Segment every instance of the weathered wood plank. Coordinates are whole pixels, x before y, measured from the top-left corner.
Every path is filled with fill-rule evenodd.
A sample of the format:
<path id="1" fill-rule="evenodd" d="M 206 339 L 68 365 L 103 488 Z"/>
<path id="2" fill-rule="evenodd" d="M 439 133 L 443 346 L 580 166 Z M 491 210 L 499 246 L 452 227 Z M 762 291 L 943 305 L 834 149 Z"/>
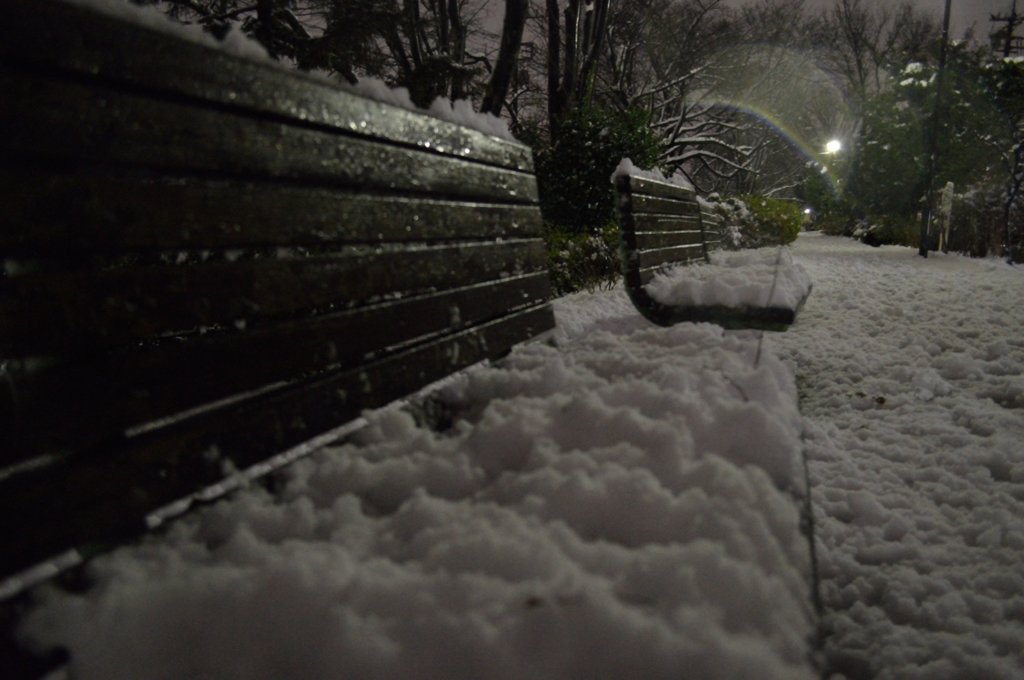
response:
<path id="1" fill-rule="evenodd" d="M 9 390 L 0 391 L 0 468 L 50 451 L 92 444 L 118 435 L 127 429 L 230 396 L 326 370 L 348 369 L 442 333 L 454 333 L 551 298 L 547 274 L 543 272 L 370 306 L 254 330 L 215 333 L 89 360 L 60 365 L 22 376 L 8 376 Z"/>
<path id="2" fill-rule="evenodd" d="M 628 208 L 635 213 L 647 213 L 681 215 L 698 215 L 701 211 L 700 205 L 694 200 L 677 200 L 640 194 L 630 194 L 628 198 Z"/>
<path id="3" fill-rule="evenodd" d="M 722 241 L 721 224 L 723 219 L 718 215 L 705 210 L 701 211 L 701 220 L 708 251 L 712 251 L 721 247 Z"/>
<path id="4" fill-rule="evenodd" d="M 702 241 L 702 232 L 698 230 L 656 232 L 636 232 L 636 240 L 637 248 L 640 252 L 663 248 L 686 245 L 700 245 Z"/>
<path id="5" fill-rule="evenodd" d="M 0 129 L 4 129 L 0 148 L 13 163 L 44 160 L 67 165 L 105 163 L 173 174 L 196 174 L 228 178 L 275 178 L 365 190 L 429 193 L 439 198 L 483 199 L 509 203 L 537 202 L 536 179 L 530 174 L 478 164 L 383 143 L 249 117 L 233 112 L 199 107 L 105 89 L 98 86 L 51 80 L 9 72 L 0 72 Z"/>
<path id="6" fill-rule="evenodd" d="M 0 356 L 11 358 L 115 346 L 166 334 L 188 332 L 204 327 L 247 323 L 270 317 L 281 317 L 375 302 L 374 296 L 416 294 L 541 271 L 546 267 L 546 250 L 539 238 L 518 241 L 409 247 L 350 248 L 336 255 L 291 259 L 267 259 L 174 266 L 127 267 L 97 271 L 75 271 L 21 276 L 2 282 L 0 301 Z"/>
<path id="7" fill-rule="evenodd" d="M 73 175 L 0 168 L 0 248 L 7 254 L 83 253 L 158 249 L 314 246 L 341 243 L 422 241 L 530 237 L 541 236 L 542 224 L 536 205 L 495 205 L 476 202 L 439 201 L 291 186 L 281 183 L 217 181 L 179 178 L 155 179 L 110 175 L 99 171 Z"/>
<path id="8" fill-rule="evenodd" d="M 646 195 L 688 202 L 696 202 L 696 192 L 691 188 L 681 186 L 667 182 L 663 182 L 635 176 L 619 176 L 617 185 L 622 193 L 629 192 L 631 196 Z"/>
<path id="9" fill-rule="evenodd" d="M 632 215 L 634 232 L 664 232 L 687 231 L 701 232 L 701 221 L 699 215 L 674 216 L 670 215 L 654 215 L 641 213 Z"/>
<path id="10" fill-rule="evenodd" d="M 238 468 L 245 468 L 357 416 L 362 409 L 381 406 L 468 365 L 495 355 L 554 326 L 551 308 L 545 305 L 417 347 L 351 371 L 338 373 L 200 415 L 120 442 L 112 442 L 88 455 L 73 456 L 51 466 L 0 481 L 0 578 L 71 548 L 119 542 L 144 532 L 146 514 L 221 479 L 224 460 L 230 460 Z"/>
<path id="11" fill-rule="evenodd" d="M 349 94 L 329 83 L 270 64 L 241 59 L 212 48 L 188 42 L 88 10 L 52 0 L 5 4 L 0 30 L 0 62 L 75 74 L 123 88 L 141 89 L 297 121 L 363 136 L 374 137 L 439 153 L 532 173 L 532 157 L 527 147 L 446 122 Z"/>
<path id="12" fill-rule="evenodd" d="M 639 251 L 636 256 L 637 266 L 642 270 L 656 268 L 665 264 L 690 262 L 704 259 L 704 248 L 701 242 L 649 251 Z"/>

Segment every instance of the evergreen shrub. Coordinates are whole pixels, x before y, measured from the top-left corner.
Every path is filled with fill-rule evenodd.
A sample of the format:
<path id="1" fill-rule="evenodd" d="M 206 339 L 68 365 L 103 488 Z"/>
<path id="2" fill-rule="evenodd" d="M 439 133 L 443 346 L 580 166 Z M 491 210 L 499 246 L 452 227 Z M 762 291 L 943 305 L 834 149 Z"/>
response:
<path id="1" fill-rule="evenodd" d="M 961 194 L 955 196 L 953 205 L 948 250 L 974 257 L 1006 256 L 1004 244 L 1006 238 L 1004 204 L 1006 193 L 1002 186 L 988 184 L 976 186 Z M 1010 237 L 1012 242 L 1013 258 L 1015 262 L 1024 262 L 1024 207 L 1021 200 L 1016 200 L 1010 210 Z"/>
<path id="2" fill-rule="evenodd" d="M 866 244 L 877 247 L 883 245 L 898 245 L 917 248 L 919 244 L 920 238 L 920 217 L 915 215 L 897 215 L 876 216 L 870 220 L 864 220 L 857 224 L 852 236 L 859 239 Z"/>
<path id="3" fill-rule="evenodd" d="M 545 235 L 551 282 L 555 294 L 559 296 L 582 290 L 591 291 L 612 289 L 621 275 L 619 236 L 617 223 L 611 221 L 595 235 L 580 234 L 548 224 Z"/>
<path id="4" fill-rule="evenodd" d="M 754 233 L 747 239 L 758 243 L 747 247 L 757 247 L 778 244 L 789 244 L 796 240 L 800 232 L 803 219 L 799 206 L 791 201 L 776 198 L 761 196 L 745 196 L 740 199 L 747 203 L 753 215 Z"/>
<path id="5" fill-rule="evenodd" d="M 650 126 L 649 113 L 638 109 L 619 111 L 591 107 L 578 108 L 566 116 L 550 139 L 533 146 L 541 209 L 545 221 L 571 233 L 597 235 L 607 224 L 615 219 L 613 189 L 610 177 L 622 159 L 628 157 L 639 168 L 650 169 L 656 165 L 662 144 Z"/>
<path id="6" fill-rule="evenodd" d="M 630 158 L 636 166 L 647 169 L 655 167 L 663 146 L 651 128 L 649 114 L 642 110 L 617 111 L 588 106 L 576 109 L 566 116 L 552 135 L 544 136 L 535 128 L 523 128 L 518 137 L 533 147 L 542 216 L 545 224 L 545 239 L 548 251 L 551 280 L 556 295 L 563 295 L 580 290 L 610 289 L 621 276 L 617 219 L 614 207 L 614 190 L 611 180 L 612 173 L 623 158 Z"/>

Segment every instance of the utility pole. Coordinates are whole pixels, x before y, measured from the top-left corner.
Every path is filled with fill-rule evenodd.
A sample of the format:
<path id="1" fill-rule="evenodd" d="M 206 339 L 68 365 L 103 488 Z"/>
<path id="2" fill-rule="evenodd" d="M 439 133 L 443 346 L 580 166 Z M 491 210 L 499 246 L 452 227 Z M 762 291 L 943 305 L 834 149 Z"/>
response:
<path id="1" fill-rule="evenodd" d="M 1024 17 L 1019 16 L 1016 11 L 1017 0 L 1013 0 L 1011 10 L 1009 15 L 1000 15 L 990 14 L 990 21 L 994 23 L 1001 22 L 1006 23 L 1006 34 L 1004 42 L 1003 56 L 1008 57 L 1011 51 L 1015 28 L 1022 23 L 1024 23 Z"/>
<path id="2" fill-rule="evenodd" d="M 946 0 L 945 6 L 936 97 L 932 118 L 929 145 L 928 167 L 925 202 L 922 214 L 920 236 L 919 255 L 928 258 L 930 225 L 934 195 L 934 180 L 937 150 L 940 131 L 940 120 L 945 71 L 950 18 L 951 0 Z"/>

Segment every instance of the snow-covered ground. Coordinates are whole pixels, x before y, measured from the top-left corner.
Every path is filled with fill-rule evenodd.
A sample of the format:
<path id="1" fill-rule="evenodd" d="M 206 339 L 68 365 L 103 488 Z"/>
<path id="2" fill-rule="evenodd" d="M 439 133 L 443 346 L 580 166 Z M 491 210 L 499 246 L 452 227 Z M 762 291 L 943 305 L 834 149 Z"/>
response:
<path id="1" fill-rule="evenodd" d="M 801 435 L 808 453 L 824 606 L 825 657 L 835 678 L 1023 678 L 1024 663 L 1024 274 L 1001 263 L 934 254 L 926 262 L 904 247 L 874 249 L 843 239 L 805 233 L 793 247 L 795 260 L 809 271 L 815 292 L 788 333 L 766 334 L 759 362 L 757 332 L 724 333 L 710 324 L 655 328 L 638 316 L 621 290 L 565 298 L 556 302 L 558 349 L 540 343 L 518 349 L 502 368 L 483 368 L 463 376 L 440 394 L 457 417 L 442 433 L 420 426 L 403 410 L 377 411 L 353 441 L 294 464 L 278 498 L 255 488 L 174 523 L 171 532 L 93 562 L 96 586 L 84 595 L 49 593 L 22 630 L 29 640 L 70 646 L 75 678 L 814 678 L 807 545 L 798 528 Z"/>
<path id="2" fill-rule="evenodd" d="M 798 321 L 787 333 L 768 335 L 768 346 L 793 363 L 801 397 L 815 510 L 826 651 L 832 670 L 849 678 L 991 679 L 1024 678 L 1024 272 L 1001 263 L 935 254 L 923 261 L 913 249 L 893 247 L 875 249 L 844 239 L 805 233 L 794 246 L 795 258 L 808 269 L 815 288 Z"/>
<path id="3" fill-rule="evenodd" d="M 370 424 L 350 442 L 292 465 L 279 498 L 255 488 L 175 523 L 169 535 L 94 561 L 95 588 L 83 595 L 49 594 L 22 631 L 38 644 L 57 643 L 70 647 L 74 679 L 216 678 L 222 680 L 347 678 L 542 679 L 640 678 L 805 679 L 816 677 L 809 657 L 816 621 L 811 601 L 809 544 L 800 531 L 799 497 L 804 495 L 800 418 L 791 371 L 767 352 L 757 360 L 757 333 L 726 334 L 714 325 L 656 328 L 637 315 L 622 290 L 558 300 L 558 348 L 539 343 L 519 348 L 499 367 L 471 371 L 439 395 L 456 413 L 455 424 L 440 433 L 417 425 L 409 414 L 396 408 L 367 415 Z"/>

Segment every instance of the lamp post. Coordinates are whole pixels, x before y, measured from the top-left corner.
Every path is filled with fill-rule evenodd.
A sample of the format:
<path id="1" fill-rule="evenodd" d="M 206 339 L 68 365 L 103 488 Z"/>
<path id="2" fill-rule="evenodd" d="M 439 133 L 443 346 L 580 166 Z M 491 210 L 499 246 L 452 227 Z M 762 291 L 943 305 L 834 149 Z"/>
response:
<path id="1" fill-rule="evenodd" d="M 928 258 L 930 224 L 934 194 L 934 179 L 938 141 L 940 130 L 940 118 L 945 70 L 950 17 L 951 0 L 946 0 L 944 15 L 936 98 L 932 117 L 929 143 L 928 166 L 925 202 L 922 213 L 920 233 L 919 256 Z"/>

